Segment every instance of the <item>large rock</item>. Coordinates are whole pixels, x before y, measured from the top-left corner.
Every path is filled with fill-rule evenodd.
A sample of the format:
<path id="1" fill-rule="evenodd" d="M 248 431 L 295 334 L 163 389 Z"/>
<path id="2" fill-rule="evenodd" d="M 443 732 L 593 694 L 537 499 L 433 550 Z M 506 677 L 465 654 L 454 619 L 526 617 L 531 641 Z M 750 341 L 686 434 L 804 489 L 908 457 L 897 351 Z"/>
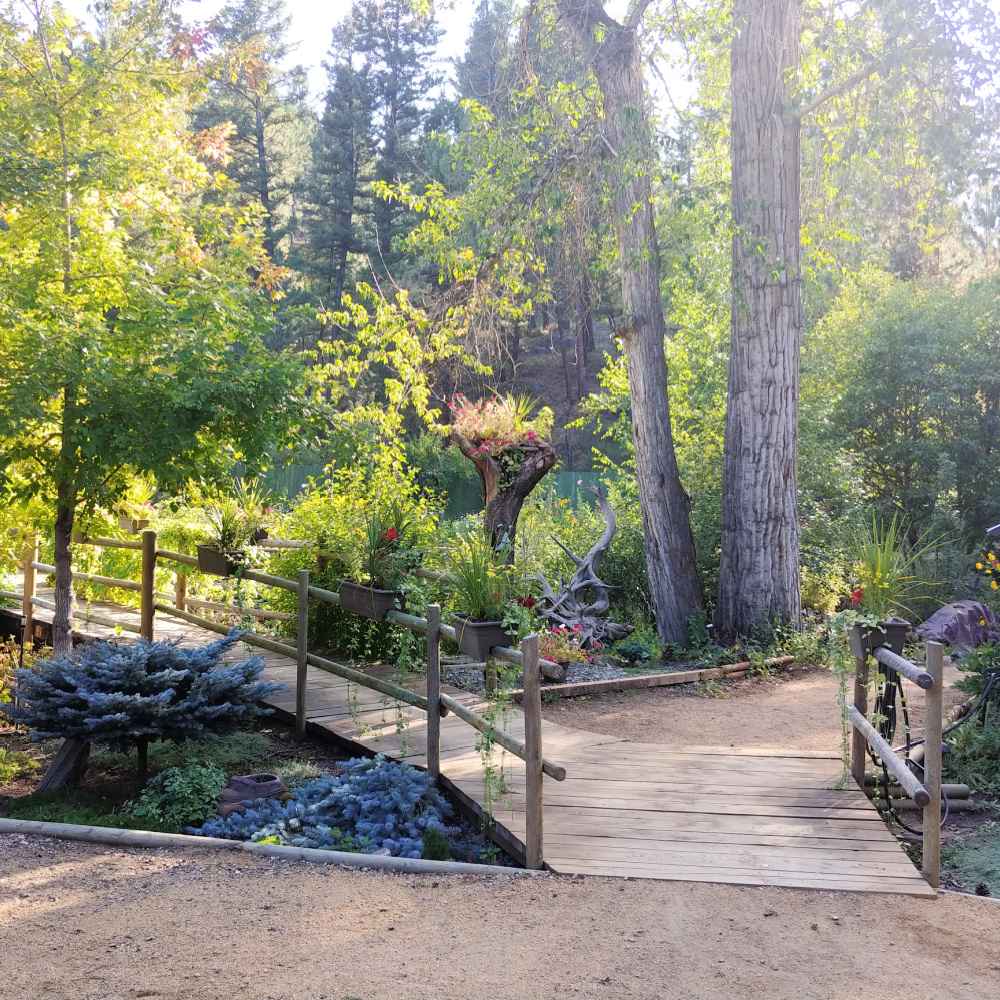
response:
<path id="1" fill-rule="evenodd" d="M 916 634 L 925 641 L 935 641 L 951 646 L 954 652 L 963 653 L 984 643 L 1000 641 L 1000 627 L 990 609 L 980 602 L 972 600 L 961 600 L 944 606 L 916 628 Z"/>

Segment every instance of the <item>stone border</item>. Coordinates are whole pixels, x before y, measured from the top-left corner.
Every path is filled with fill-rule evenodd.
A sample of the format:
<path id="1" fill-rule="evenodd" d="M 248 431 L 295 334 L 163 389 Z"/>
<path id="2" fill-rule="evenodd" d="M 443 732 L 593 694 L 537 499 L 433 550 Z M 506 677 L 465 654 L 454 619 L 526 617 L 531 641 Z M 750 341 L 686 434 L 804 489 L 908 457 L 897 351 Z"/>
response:
<path id="1" fill-rule="evenodd" d="M 234 851 L 275 858 L 361 869 L 372 869 L 413 874 L 502 876 L 509 877 L 543 875 L 545 871 L 458 862 L 439 861 L 360 854 L 328 850 L 264 844 L 179 834 L 0 818 L 0 834 L 24 834 L 123 847 L 187 849 Z"/>

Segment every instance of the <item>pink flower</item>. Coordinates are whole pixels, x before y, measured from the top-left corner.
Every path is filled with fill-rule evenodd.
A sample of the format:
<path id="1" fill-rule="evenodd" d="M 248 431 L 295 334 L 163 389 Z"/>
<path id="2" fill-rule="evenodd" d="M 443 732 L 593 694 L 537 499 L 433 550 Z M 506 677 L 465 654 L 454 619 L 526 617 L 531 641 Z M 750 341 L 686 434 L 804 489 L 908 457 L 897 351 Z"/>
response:
<path id="1" fill-rule="evenodd" d="M 385 540 L 392 542 L 396 541 L 399 537 L 399 533 L 395 527 L 391 527 L 387 529 L 384 535 Z"/>
<path id="2" fill-rule="evenodd" d="M 864 595 L 864 587 L 858 587 L 853 590 L 850 595 L 850 603 L 852 607 L 858 607 L 862 602 Z"/>

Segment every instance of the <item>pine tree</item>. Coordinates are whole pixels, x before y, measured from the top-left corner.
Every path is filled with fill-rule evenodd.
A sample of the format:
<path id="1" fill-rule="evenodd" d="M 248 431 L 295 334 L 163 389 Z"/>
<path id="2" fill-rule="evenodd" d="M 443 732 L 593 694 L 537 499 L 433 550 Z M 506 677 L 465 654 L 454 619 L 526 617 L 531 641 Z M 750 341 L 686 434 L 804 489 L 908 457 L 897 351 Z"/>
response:
<path id="1" fill-rule="evenodd" d="M 470 29 L 464 57 L 456 62 L 456 73 L 458 90 L 461 97 L 473 99 L 496 112 L 502 107 L 507 95 L 510 72 L 507 64 L 509 35 L 514 16 L 512 0 L 479 0 Z"/>
<path id="2" fill-rule="evenodd" d="M 107 743 L 118 748 L 136 745 L 139 755 L 139 776 L 145 777 L 147 748 L 150 741 L 195 739 L 230 730 L 267 713 L 257 703 L 282 685 L 259 680 L 264 664 L 260 656 L 223 666 L 222 657 L 239 641 L 236 632 L 225 639 L 197 648 L 182 648 L 174 643 L 141 641 L 133 643 L 93 642 L 72 654 L 56 656 L 16 673 L 15 701 L 0 708 L 13 721 L 30 727 L 33 740 L 59 738 Z"/>
<path id="3" fill-rule="evenodd" d="M 288 70 L 282 66 L 290 51 L 287 36 L 290 20 L 283 0 L 231 0 L 211 22 L 208 30 L 219 51 L 212 63 L 209 94 L 196 113 L 196 127 L 210 128 L 229 123 L 233 130 L 230 145 L 233 156 L 226 169 L 246 198 L 257 200 L 265 210 L 264 245 L 273 261 L 287 252 L 287 247 L 279 248 L 284 238 L 291 235 L 294 212 L 292 197 L 296 176 L 300 171 L 308 150 L 308 115 L 305 109 L 306 79 L 301 66 Z"/>
<path id="4" fill-rule="evenodd" d="M 326 65 L 329 82 L 323 113 L 313 140 L 311 169 L 303 185 L 304 215 L 307 243 L 304 266 L 317 283 L 316 291 L 326 299 L 329 307 L 339 307 L 347 279 L 349 254 L 363 251 L 366 243 L 361 219 L 370 203 L 369 183 L 374 152 L 372 83 L 367 65 L 357 60 L 353 19 L 347 18 L 334 29 L 329 61 Z"/>
<path id="5" fill-rule="evenodd" d="M 373 89 L 375 112 L 374 119 L 377 150 L 374 175 L 376 180 L 393 185 L 415 180 L 420 176 L 419 142 L 426 119 L 428 97 L 442 80 L 429 64 L 441 34 L 431 11 L 426 13 L 417 10 L 410 0 L 357 0 L 352 11 L 359 53 L 366 63 Z M 372 207 L 375 246 L 381 267 L 387 270 L 402 257 L 394 244 L 405 228 L 404 212 L 398 201 L 376 197 Z"/>

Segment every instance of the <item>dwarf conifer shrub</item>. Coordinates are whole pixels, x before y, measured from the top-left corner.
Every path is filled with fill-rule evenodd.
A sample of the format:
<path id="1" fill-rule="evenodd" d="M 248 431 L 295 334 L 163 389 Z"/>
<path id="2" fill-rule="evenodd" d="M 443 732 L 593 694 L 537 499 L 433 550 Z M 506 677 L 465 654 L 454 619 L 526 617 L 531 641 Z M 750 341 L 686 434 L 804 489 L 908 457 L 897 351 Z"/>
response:
<path id="1" fill-rule="evenodd" d="M 109 744 L 117 749 L 138 746 L 141 773 L 144 777 L 146 749 L 149 741 L 199 739 L 211 734 L 233 730 L 268 712 L 257 703 L 282 685 L 259 680 L 264 664 L 260 656 L 225 665 L 221 658 L 240 639 L 237 632 L 224 639 L 196 648 L 182 648 L 175 643 L 139 641 L 134 643 L 92 642 L 68 655 L 56 656 L 35 665 L 31 670 L 16 671 L 16 702 L 0 708 L 11 720 L 29 726 L 33 739 L 75 738 Z"/>

